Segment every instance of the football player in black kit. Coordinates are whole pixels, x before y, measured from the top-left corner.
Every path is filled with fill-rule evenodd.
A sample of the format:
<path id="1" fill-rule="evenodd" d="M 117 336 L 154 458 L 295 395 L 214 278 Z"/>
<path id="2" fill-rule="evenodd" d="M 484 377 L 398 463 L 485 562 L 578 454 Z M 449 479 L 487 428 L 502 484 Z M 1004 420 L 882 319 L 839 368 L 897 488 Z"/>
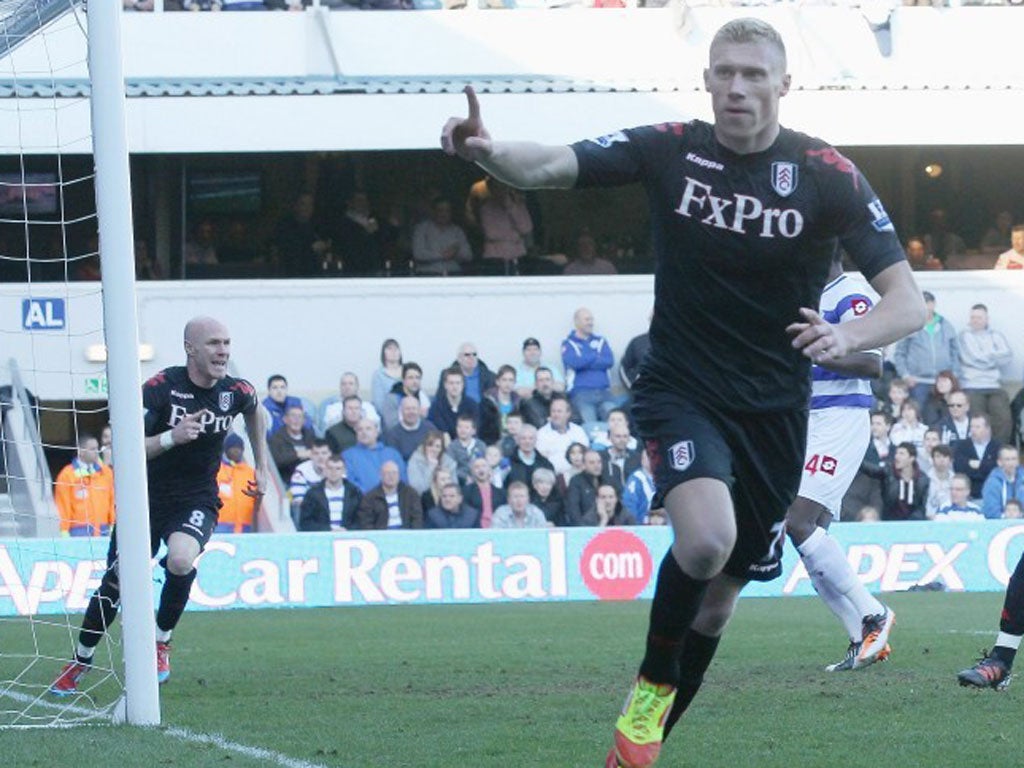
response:
<path id="1" fill-rule="evenodd" d="M 778 576 L 784 516 L 799 487 L 807 427 L 811 360 L 827 362 L 854 351 L 881 347 L 923 326 L 924 304 L 886 211 L 856 167 L 826 143 L 779 126 L 778 105 L 790 86 L 784 44 L 775 29 L 760 20 L 738 19 L 725 24 L 714 36 L 704 77 L 715 117 L 713 125 L 698 120 L 625 130 L 568 146 L 493 141 L 482 123 L 476 95 L 468 87 L 469 117 L 452 117 L 442 129 L 442 149 L 476 164 L 500 180 L 518 188 L 565 188 L 642 183 L 649 201 L 656 258 L 654 314 L 650 329 L 651 348 L 633 388 L 635 417 L 653 468 L 659 495 L 673 526 L 674 541 L 657 574 L 644 659 L 616 727 L 607 767 L 642 768 L 656 763 L 664 737 L 694 697 L 745 582 Z M 815 312 L 837 242 L 849 254 L 881 298 L 872 312 L 854 322 L 831 326 Z"/>
<path id="2" fill-rule="evenodd" d="M 256 480 L 247 492 L 258 499 L 264 492 L 267 475 L 266 430 L 254 387 L 248 381 L 227 375 L 231 339 L 227 327 L 211 317 L 196 317 L 187 323 L 184 330 L 185 366 L 167 368 L 150 378 L 143 386 L 144 423 L 152 555 L 156 554 L 163 540 L 168 548 L 161 562 L 166 572 L 156 617 L 156 651 L 159 683 L 166 682 L 170 673 L 169 659 L 171 634 L 185 608 L 196 573 L 194 564 L 214 530 L 220 505 L 216 480 L 224 440 L 236 415 L 242 414 L 255 459 Z M 79 678 L 90 668 L 95 647 L 116 617 L 119 603 L 116 528 L 110 542 L 107 570 L 91 598 L 84 617 L 74 660 L 68 663 L 49 690 L 56 695 L 77 694 Z"/>

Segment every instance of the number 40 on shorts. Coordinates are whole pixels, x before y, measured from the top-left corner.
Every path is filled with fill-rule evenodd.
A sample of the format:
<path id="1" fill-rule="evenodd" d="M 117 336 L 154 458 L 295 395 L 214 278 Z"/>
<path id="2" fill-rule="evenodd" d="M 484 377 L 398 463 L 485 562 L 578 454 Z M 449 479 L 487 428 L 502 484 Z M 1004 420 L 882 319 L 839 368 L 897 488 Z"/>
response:
<path id="1" fill-rule="evenodd" d="M 820 471 L 831 476 L 835 475 L 838 465 L 838 460 L 834 457 L 822 454 L 814 454 L 806 463 L 804 467 L 804 471 L 812 475 Z"/>

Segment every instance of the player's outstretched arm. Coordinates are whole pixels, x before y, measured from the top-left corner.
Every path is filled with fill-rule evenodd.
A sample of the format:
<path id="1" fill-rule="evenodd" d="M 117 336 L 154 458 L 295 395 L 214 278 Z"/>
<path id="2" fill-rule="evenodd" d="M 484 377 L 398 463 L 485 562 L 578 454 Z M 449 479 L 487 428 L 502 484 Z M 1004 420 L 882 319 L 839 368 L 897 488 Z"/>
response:
<path id="1" fill-rule="evenodd" d="M 243 414 L 246 431 L 254 454 L 255 487 L 244 492 L 248 495 L 255 497 L 260 497 L 264 495 L 269 477 L 268 452 L 266 441 L 266 424 L 263 407 L 257 407 L 250 413 Z"/>
<path id="2" fill-rule="evenodd" d="M 492 139 L 481 119 L 479 102 L 472 86 L 464 88 L 468 102 L 468 117 L 450 117 L 442 129 L 441 146 L 446 153 L 475 163 L 500 181 L 520 189 L 552 188 L 567 189 L 574 186 L 578 175 L 578 164 L 575 154 L 570 147 L 545 145 L 532 142 L 499 142 Z"/>
<path id="3" fill-rule="evenodd" d="M 920 329 L 926 320 L 926 312 L 922 294 L 906 261 L 901 261 L 884 269 L 869 281 L 881 298 L 868 314 L 856 322 L 833 325 L 824 320 L 811 308 L 801 308 L 802 321 L 787 326 L 787 331 L 793 338 L 793 347 L 802 351 L 804 355 L 821 364 L 839 359 L 851 352 L 883 347 Z"/>

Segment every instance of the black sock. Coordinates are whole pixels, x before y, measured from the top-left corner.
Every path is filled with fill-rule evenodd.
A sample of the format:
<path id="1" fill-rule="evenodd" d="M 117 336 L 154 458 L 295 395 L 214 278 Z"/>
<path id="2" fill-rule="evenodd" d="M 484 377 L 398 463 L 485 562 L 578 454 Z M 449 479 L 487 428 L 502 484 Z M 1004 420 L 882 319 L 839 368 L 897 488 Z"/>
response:
<path id="1" fill-rule="evenodd" d="M 118 612 L 120 595 L 118 577 L 113 570 L 108 570 L 104 575 L 99 586 L 91 596 L 82 624 L 79 636 L 79 641 L 83 646 L 94 648 L 115 620 Z M 79 657 L 76 653 L 77 661 L 87 664 L 91 663 L 91 659 Z"/>
<path id="2" fill-rule="evenodd" d="M 678 687 L 675 700 L 666 721 L 664 738 L 667 738 L 675 724 L 687 709 L 701 687 L 705 673 L 715 654 L 721 637 L 713 637 L 702 634 L 690 629 L 684 638 L 683 651 L 679 661 L 680 673 Z"/>
<path id="3" fill-rule="evenodd" d="M 1018 636 L 1024 635 L 1024 555 L 1022 555 L 1013 573 L 1010 578 L 1004 600 L 999 627 L 1001 632 L 1009 635 Z M 996 646 L 992 651 L 991 655 L 1003 661 L 1008 667 L 1012 667 L 1016 653 L 1016 649 L 1003 646 Z"/>
<path id="4" fill-rule="evenodd" d="M 187 575 L 177 575 L 165 570 L 166 578 L 165 583 L 161 593 L 159 606 L 156 618 L 156 624 L 158 629 L 169 632 L 175 628 L 184 610 L 188 600 L 191 587 L 196 577 L 197 572 L 194 567 Z"/>
<path id="5" fill-rule="evenodd" d="M 709 581 L 691 578 L 680 567 L 670 549 L 663 560 L 659 569 L 654 598 L 652 603 L 645 655 L 640 667 L 640 674 L 652 683 L 677 685 L 679 674 L 679 656 L 682 650 L 683 640 L 699 609 Z"/>

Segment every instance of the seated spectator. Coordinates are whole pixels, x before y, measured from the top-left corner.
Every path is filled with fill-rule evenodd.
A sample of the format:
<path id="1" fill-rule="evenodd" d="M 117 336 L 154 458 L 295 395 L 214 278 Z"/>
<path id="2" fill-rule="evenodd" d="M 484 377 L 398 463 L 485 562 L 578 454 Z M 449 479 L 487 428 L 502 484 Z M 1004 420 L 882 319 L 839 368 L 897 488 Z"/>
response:
<path id="1" fill-rule="evenodd" d="M 964 474 L 956 473 L 950 483 L 950 500 L 948 504 L 938 510 L 934 518 L 935 522 L 959 522 L 964 521 L 977 522 L 985 520 L 980 507 L 969 499 L 970 481 Z"/>
<path id="2" fill-rule="evenodd" d="M 441 491 L 444 486 L 455 481 L 454 473 L 442 466 L 438 466 L 433 470 L 427 490 L 420 495 L 422 509 L 426 511 L 440 504 Z"/>
<path id="3" fill-rule="evenodd" d="M 621 428 L 629 432 L 629 422 L 625 409 L 617 408 L 609 412 L 606 423 L 607 429 L 603 431 L 596 429 L 591 432 L 590 436 L 591 446 L 596 450 L 605 450 L 611 446 L 610 433 L 613 429 Z M 630 435 L 627 445 L 628 450 L 639 450 L 639 445 L 637 439 Z"/>
<path id="4" fill-rule="evenodd" d="M 938 430 L 929 428 L 925 432 L 923 442 L 918 454 L 918 463 L 922 472 L 929 475 L 932 468 L 932 453 L 934 448 L 941 444 Z"/>
<path id="5" fill-rule="evenodd" d="M 970 423 L 969 438 L 953 443 L 953 466 L 955 472 L 966 475 L 971 483 L 970 498 L 979 500 L 982 496 L 982 488 L 985 481 L 997 465 L 998 451 L 1002 444 L 992 439 L 992 432 L 987 415 L 983 413 L 978 413 L 971 416 Z"/>
<path id="6" fill-rule="evenodd" d="M 589 275 L 616 275 L 618 271 L 612 262 L 599 256 L 596 240 L 588 230 L 583 230 L 576 239 L 576 256 L 563 268 L 563 274 L 570 276 Z"/>
<path id="7" fill-rule="evenodd" d="M 925 506 L 928 492 L 928 479 L 918 468 L 916 459 L 917 449 L 912 443 L 904 442 L 897 446 L 891 466 L 887 468 L 883 483 L 883 496 L 882 519 L 887 521 L 892 520 L 926 520 Z"/>
<path id="8" fill-rule="evenodd" d="M 448 445 L 445 452 L 455 463 L 456 481 L 461 484 L 467 483 L 470 473 L 470 463 L 477 458 L 484 458 L 486 445 L 476 437 L 475 419 L 467 415 L 458 416 L 456 427 L 456 437 Z"/>
<path id="9" fill-rule="evenodd" d="M 564 391 L 564 380 L 558 367 L 550 365 L 542 359 L 542 355 L 540 342 L 535 337 L 530 337 L 524 340 L 522 350 L 522 360 L 516 368 L 516 378 L 515 383 L 516 391 L 522 399 L 530 398 L 536 386 L 536 375 L 538 370 L 545 368 L 550 372 L 553 382 L 551 389 L 548 394 L 550 397 L 550 391 Z M 546 418 L 546 410 L 544 416 L 540 423 L 534 425 L 539 427 Z"/>
<path id="10" fill-rule="evenodd" d="M 627 427 L 623 424 L 618 424 L 609 429 L 610 447 L 600 452 L 603 464 L 602 473 L 603 482 L 612 485 L 621 492 L 628 478 L 641 467 L 641 451 L 628 448 L 631 436 Z"/>
<path id="11" fill-rule="evenodd" d="M 866 506 L 871 506 L 880 509 L 882 504 L 882 483 L 888 462 L 895 450 L 889 438 L 891 419 L 887 411 L 881 410 L 870 413 L 870 440 L 860 467 L 842 502 L 841 520 L 856 520 L 859 510 Z"/>
<path id="12" fill-rule="evenodd" d="M 479 407 L 476 401 L 465 395 L 465 380 L 463 372 L 457 366 L 444 370 L 442 377 L 442 386 L 434 400 L 428 412 L 428 419 L 452 439 L 456 438 L 457 419 L 461 416 L 467 416 L 477 423 L 479 418 Z"/>
<path id="13" fill-rule="evenodd" d="M 337 401 L 329 404 L 324 411 L 324 428 L 326 429 L 341 421 L 343 417 L 343 405 L 346 398 L 351 397 L 360 397 L 359 391 L 360 387 L 358 377 L 353 372 L 344 372 L 340 378 L 339 383 L 339 397 Z M 375 406 L 370 402 L 365 401 L 360 398 L 361 406 L 361 416 L 379 422 L 381 421 L 381 417 Z"/>
<path id="14" fill-rule="evenodd" d="M 515 482 L 508 487 L 508 502 L 497 509 L 494 513 L 492 527 L 498 529 L 544 528 L 548 526 L 548 521 L 543 511 L 530 502 L 530 494 L 527 486 L 521 482 Z"/>
<path id="15" fill-rule="evenodd" d="M 365 493 L 359 505 L 358 518 L 359 528 L 363 530 L 419 529 L 424 528 L 424 517 L 419 496 L 412 488 L 401 479 L 401 468 L 396 462 L 388 460 L 381 465 L 379 475 L 380 482 Z"/>
<path id="16" fill-rule="evenodd" d="M 309 277 L 322 274 L 325 262 L 333 263 L 334 257 L 331 251 L 332 243 L 313 222 L 315 207 L 314 196 L 308 192 L 298 194 L 288 217 L 278 222 L 271 239 L 271 259 L 277 269 L 278 274 L 284 277 Z"/>
<path id="17" fill-rule="evenodd" d="M 1013 219 L 1012 212 L 1003 210 L 997 213 L 992 225 L 985 232 L 980 242 L 980 248 L 984 253 L 1000 254 L 1011 242 L 1012 237 Z"/>
<path id="18" fill-rule="evenodd" d="M 915 447 L 920 450 L 923 446 L 925 433 L 927 429 L 926 425 L 920 422 L 919 417 L 920 406 L 912 399 L 907 399 L 901 406 L 899 420 L 893 424 L 890 430 L 890 439 L 893 444 L 898 445 L 905 442 L 913 443 Z"/>
<path id="19" fill-rule="evenodd" d="M 518 480 L 532 486 L 532 477 L 535 471 L 542 468 L 554 471 L 551 462 L 536 450 L 537 429 L 531 425 L 524 424 L 517 438 L 517 449 L 510 458 L 510 469 L 505 479 L 507 485 Z"/>
<path id="20" fill-rule="evenodd" d="M 918 271 L 930 271 L 943 270 L 945 267 L 942 261 L 941 261 L 927 251 L 925 243 L 923 239 L 918 237 L 913 237 L 907 240 L 905 251 L 908 262 L 912 269 Z"/>
<path id="21" fill-rule="evenodd" d="M 923 408 L 941 370 L 947 370 L 960 375 L 959 341 L 954 326 L 949 320 L 935 311 L 936 298 L 930 291 L 923 291 L 926 313 L 926 322 L 923 328 L 903 338 L 896 344 L 893 359 L 898 376 L 908 386 L 910 397 L 919 405 L 919 413 Z"/>
<path id="22" fill-rule="evenodd" d="M 584 456 L 587 450 L 586 444 L 582 443 L 573 443 L 566 449 L 565 458 L 568 465 L 564 471 L 558 474 L 558 483 L 560 488 L 563 492 L 567 491 L 569 482 L 584 469 Z"/>
<path id="23" fill-rule="evenodd" d="M 502 365 L 497 371 L 495 379 L 495 386 L 486 391 L 480 403 L 480 436 L 486 444 L 495 444 L 504 436 L 506 429 L 506 420 L 509 415 L 518 409 L 520 398 L 514 389 L 515 383 L 515 369 L 508 365 Z"/>
<path id="24" fill-rule="evenodd" d="M 1021 519 L 1024 515 L 1024 504 L 1016 499 L 1009 499 L 1004 507 L 1003 514 L 1003 519 Z"/>
<path id="25" fill-rule="evenodd" d="M 969 400 L 966 393 L 958 389 L 954 389 L 946 397 L 949 414 L 935 425 L 940 434 L 940 442 L 950 445 L 958 441 L 967 439 L 970 435 L 970 419 Z"/>
<path id="26" fill-rule="evenodd" d="M 430 397 L 422 390 L 422 369 L 416 362 L 410 362 L 402 365 L 401 380 L 392 386 L 391 390 L 385 396 L 381 413 L 385 429 L 395 426 L 398 421 L 398 413 L 401 400 L 405 397 L 414 397 L 420 405 L 420 415 L 427 419 L 431 405 Z"/>
<path id="27" fill-rule="evenodd" d="M 217 237 L 216 226 L 212 220 L 204 217 L 196 225 L 192 237 L 187 240 L 184 248 L 186 265 L 216 265 L 220 263 L 217 253 Z"/>
<path id="28" fill-rule="evenodd" d="M 555 526 L 562 526 L 566 524 L 564 514 L 564 499 L 556 483 L 555 473 L 551 470 L 544 468 L 535 470 L 532 477 L 532 485 L 530 497 L 530 501 L 543 512 L 549 524 Z"/>
<path id="29" fill-rule="evenodd" d="M 341 419 L 335 423 L 326 430 L 325 437 L 330 446 L 331 452 L 340 454 L 357 443 L 357 433 L 359 422 L 363 420 L 363 401 L 357 396 L 348 396 L 342 403 Z"/>
<path id="30" fill-rule="evenodd" d="M 398 342 L 394 339 L 388 338 L 382 344 L 380 356 L 381 366 L 374 371 L 371 381 L 371 399 L 378 412 L 384 417 L 385 407 L 385 400 L 396 384 L 401 383 L 403 372 L 403 356 Z"/>
<path id="31" fill-rule="evenodd" d="M 425 513 L 425 527 L 433 529 L 449 529 L 480 528 L 480 512 L 464 502 L 460 486 L 453 482 L 442 486 L 439 504 Z"/>
<path id="32" fill-rule="evenodd" d="M 308 488 L 323 481 L 326 463 L 332 452 L 329 442 L 321 438 L 317 438 L 312 441 L 309 459 L 299 463 L 290 478 L 289 489 L 294 521 L 298 521 L 298 512 Z"/>
<path id="33" fill-rule="evenodd" d="M 1020 466 L 1018 449 L 1012 445 L 1003 445 L 998 452 L 997 467 L 993 469 L 983 484 L 981 509 L 984 516 L 989 519 L 1001 518 L 1007 501 L 1013 499 L 1024 503 L 1024 470 Z"/>
<path id="34" fill-rule="evenodd" d="M 908 385 L 901 378 L 892 378 L 889 384 L 887 395 L 887 400 L 883 403 L 882 407 L 889 415 L 890 419 L 894 422 L 901 418 L 902 412 L 902 404 L 908 400 L 910 390 Z"/>
<path id="35" fill-rule="evenodd" d="M 562 473 L 569 468 L 565 453 L 571 444 L 578 443 L 589 446 L 589 439 L 585 431 L 578 425 L 570 421 L 572 411 L 568 400 L 562 395 L 553 398 L 549 412 L 548 422 L 537 431 L 537 450 L 551 462 L 556 472 Z"/>
<path id="36" fill-rule="evenodd" d="M 492 469 L 485 457 L 474 458 L 470 465 L 470 475 L 465 485 L 464 500 L 468 505 L 480 511 L 480 528 L 490 528 L 494 513 L 497 508 L 506 503 L 506 491 L 492 483 Z"/>
<path id="37" fill-rule="evenodd" d="M 647 524 L 647 518 L 656 490 L 653 475 L 650 468 L 650 462 L 646 451 L 640 451 L 641 466 L 628 476 L 621 495 L 622 506 L 630 512 L 639 524 Z"/>
<path id="38" fill-rule="evenodd" d="M 573 477 L 569 483 L 566 495 L 565 515 L 568 526 L 596 525 L 595 509 L 598 489 L 601 484 L 602 471 L 603 467 L 600 454 L 592 450 L 587 450 L 584 455 L 584 464 L 583 471 Z"/>
<path id="39" fill-rule="evenodd" d="M 987 307 L 979 303 L 971 308 L 968 327 L 960 332 L 959 341 L 962 370 L 961 387 L 969 396 L 971 413 L 987 413 L 993 435 L 998 442 L 1008 442 L 1011 436 L 1012 419 L 1008 395 L 1001 385 L 1001 369 L 1012 361 L 1013 354 L 1005 335 L 989 328 L 989 317 Z"/>
<path id="40" fill-rule="evenodd" d="M 343 215 L 336 218 L 333 240 L 334 252 L 340 258 L 343 265 L 343 273 L 347 276 L 375 276 L 381 273 L 384 267 L 383 250 L 385 237 L 380 223 L 372 211 L 369 197 L 364 191 L 356 190 L 348 197 Z"/>
<path id="41" fill-rule="evenodd" d="M 439 467 L 449 471 L 454 478 L 457 467 L 455 460 L 444 452 L 444 435 L 440 431 L 432 430 L 425 435 L 419 447 L 415 450 L 410 458 L 408 466 L 408 482 L 417 492 L 422 494 L 428 490 L 435 472 Z"/>
<path id="42" fill-rule="evenodd" d="M 310 450 L 316 435 L 306 421 L 307 417 L 301 403 L 289 405 L 284 415 L 283 426 L 272 434 L 268 440 L 267 444 L 274 462 L 282 479 L 291 477 L 299 463 L 310 458 Z"/>
<path id="43" fill-rule="evenodd" d="M 529 241 L 533 231 L 533 223 L 522 192 L 489 177 L 487 181 L 487 194 L 480 203 L 476 211 L 479 225 L 483 235 L 483 259 L 502 264 L 505 274 L 515 274 L 517 262 L 527 254 Z"/>
<path id="44" fill-rule="evenodd" d="M 930 389 L 921 414 L 921 420 L 929 426 L 938 428 L 941 423 L 949 417 L 948 397 L 953 391 L 960 390 L 959 380 L 953 372 L 948 370 L 943 370 L 938 373 L 934 384 Z M 942 430 L 938 429 L 941 437 Z"/>
<path id="45" fill-rule="evenodd" d="M 503 457 L 509 458 L 516 449 L 516 440 L 524 422 L 521 412 L 514 411 L 506 417 L 506 431 L 497 445 Z"/>
<path id="46" fill-rule="evenodd" d="M 929 213 L 930 230 L 923 238 L 926 251 L 942 262 L 944 266 L 949 266 L 951 261 L 955 263 L 958 258 L 966 253 L 966 244 L 961 236 L 950 230 L 946 211 L 941 208 L 936 208 Z"/>
<path id="47" fill-rule="evenodd" d="M 282 427 L 285 413 L 288 408 L 296 405 L 303 409 L 302 401 L 298 398 L 288 395 L 288 384 L 284 375 L 276 374 L 269 377 L 267 382 L 268 396 L 261 402 L 269 414 L 267 437 L 271 438 L 272 434 Z M 304 420 L 306 427 L 313 428 L 312 419 L 307 415 Z"/>
<path id="48" fill-rule="evenodd" d="M 58 474 L 54 484 L 54 501 L 60 517 L 60 531 L 63 536 L 95 536 L 106 535 L 115 521 L 114 479 L 112 470 L 99 461 L 99 442 L 93 434 L 81 432 L 77 441 L 77 455 Z"/>
<path id="49" fill-rule="evenodd" d="M 948 445 L 939 444 L 932 448 L 932 467 L 928 473 L 929 483 L 929 493 L 926 505 L 926 516 L 930 519 L 942 508 L 950 503 L 950 485 L 953 477 L 952 460 L 952 451 Z"/>
<path id="50" fill-rule="evenodd" d="M 594 333 L 594 318 L 589 309 L 581 307 L 574 314 L 574 327 L 561 346 L 562 361 L 565 369 L 569 395 L 573 408 L 584 423 L 606 419 L 609 411 L 624 404 L 626 399 L 611 393 L 609 371 L 614 365 L 614 357 L 610 346 L 605 338 Z"/>
<path id="51" fill-rule="evenodd" d="M 342 531 L 356 529 L 359 525 L 359 509 L 364 496 L 357 486 L 346 478 L 346 467 L 343 458 L 337 454 L 329 454 L 324 464 L 323 479 L 310 487 L 303 497 L 300 508 L 298 529 L 303 532 L 320 531 Z"/>
<path id="52" fill-rule="evenodd" d="M 504 488 L 504 479 L 510 467 L 510 463 L 497 445 L 491 445 L 486 448 L 485 453 L 485 457 L 491 472 L 491 482 L 497 487 Z"/>
<path id="53" fill-rule="evenodd" d="M 1017 270 L 1024 269 L 1024 224 L 1018 224 L 1013 226 L 1011 233 L 1011 248 L 1000 254 L 994 266 L 995 269 L 1000 269 Z"/>
<path id="54" fill-rule="evenodd" d="M 400 454 L 394 449 L 379 442 L 379 428 L 377 422 L 367 419 L 361 419 L 357 429 L 357 443 L 342 454 L 347 468 L 347 476 L 364 494 L 374 487 L 381 477 L 381 467 L 388 462 L 394 462 L 398 468 L 402 482 L 406 481 L 406 465 Z"/>
<path id="55" fill-rule="evenodd" d="M 549 414 L 552 398 L 561 393 L 556 392 L 555 381 L 552 371 L 546 367 L 539 367 L 535 373 L 535 384 L 531 395 L 521 402 L 520 408 L 524 421 L 539 429 L 546 424 Z"/>
<path id="56" fill-rule="evenodd" d="M 433 199 L 431 207 L 431 217 L 420 222 L 413 228 L 412 249 L 417 274 L 426 275 L 438 275 L 461 274 L 462 264 L 470 262 L 473 256 L 469 242 L 463 229 L 452 221 L 452 207 L 450 201 L 440 197 Z"/>
<path id="57" fill-rule="evenodd" d="M 384 440 L 385 444 L 395 448 L 407 462 L 429 433 L 439 431 L 430 421 L 422 418 L 419 400 L 412 396 L 404 396 L 401 401 L 398 422 L 385 432 Z"/>
<path id="58" fill-rule="evenodd" d="M 461 372 L 464 380 L 464 394 L 475 403 L 479 404 L 485 392 L 495 386 L 495 375 L 488 367 L 486 363 L 479 359 L 479 355 L 475 345 L 469 342 L 465 342 L 459 346 L 456 359 L 447 369 L 442 370 L 438 383 L 437 392 L 440 393 L 444 388 L 444 379 L 447 372 L 454 369 Z"/>
<path id="59" fill-rule="evenodd" d="M 593 509 L 583 521 L 583 525 L 599 527 L 637 525 L 636 520 L 632 514 L 622 506 L 617 489 L 609 484 L 601 484 L 598 489 L 596 501 Z"/>

